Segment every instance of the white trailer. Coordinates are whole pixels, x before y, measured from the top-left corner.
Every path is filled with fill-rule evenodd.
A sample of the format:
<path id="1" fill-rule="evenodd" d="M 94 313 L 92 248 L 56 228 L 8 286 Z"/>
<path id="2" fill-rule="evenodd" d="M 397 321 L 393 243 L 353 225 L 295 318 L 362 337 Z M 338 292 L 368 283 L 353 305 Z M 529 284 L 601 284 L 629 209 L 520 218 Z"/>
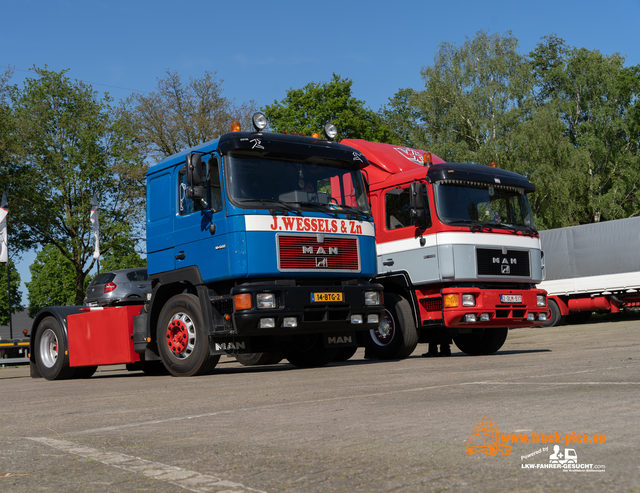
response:
<path id="1" fill-rule="evenodd" d="M 540 236 L 544 258 L 546 279 L 537 286 L 547 291 L 551 315 L 544 325 L 551 326 L 563 323 L 569 316 L 572 323 L 586 321 L 594 311 L 615 313 L 621 310 L 640 310 L 640 218 L 629 218 L 619 220 L 541 231 Z"/>

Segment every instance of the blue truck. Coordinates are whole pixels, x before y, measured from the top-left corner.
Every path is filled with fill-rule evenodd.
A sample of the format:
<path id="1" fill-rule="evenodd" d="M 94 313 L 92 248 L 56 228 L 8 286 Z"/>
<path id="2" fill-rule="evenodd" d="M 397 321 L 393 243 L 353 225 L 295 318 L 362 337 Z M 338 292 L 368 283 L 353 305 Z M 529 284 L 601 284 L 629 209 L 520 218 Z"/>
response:
<path id="1" fill-rule="evenodd" d="M 359 151 L 331 140 L 336 127 L 326 125 L 327 137 L 265 132 L 266 118 L 260 113 L 253 116 L 255 131 L 241 131 L 238 126 L 221 137 L 165 159 L 149 168 L 147 175 L 147 265 L 152 287 L 144 303 L 113 307 L 47 307 L 34 320 L 30 336 L 31 376 L 55 379 L 91 376 L 98 365 L 121 364 L 150 373 L 165 370 L 178 377 L 210 373 L 222 354 L 255 355 L 281 354 L 297 367 L 319 367 L 333 360 L 340 350 L 358 345 L 358 333 L 377 328 L 383 312 L 382 286 L 370 280 L 376 276 L 375 228 L 361 171 L 369 162 Z"/>

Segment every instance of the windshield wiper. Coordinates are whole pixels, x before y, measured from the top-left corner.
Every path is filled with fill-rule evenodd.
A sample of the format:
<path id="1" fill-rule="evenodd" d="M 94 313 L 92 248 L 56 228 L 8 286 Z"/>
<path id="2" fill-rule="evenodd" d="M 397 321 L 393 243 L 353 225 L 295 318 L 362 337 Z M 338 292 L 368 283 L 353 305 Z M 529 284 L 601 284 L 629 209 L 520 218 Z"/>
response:
<path id="1" fill-rule="evenodd" d="M 494 225 L 477 220 L 465 219 L 450 221 L 446 223 L 453 226 L 464 226 L 469 227 L 470 231 L 473 232 L 477 231 L 480 232 L 486 229 L 492 231 Z"/>
<path id="2" fill-rule="evenodd" d="M 289 212 L 287 211 L 300 213 L 299 208 L 294 207 L 287 203 L 280 201 L 272 199 L 242 199 L 237 202 L 244 203 L 252 202 L 263 203 L 268 203 L 280 206 L 284 211 L 285 216 Z M 275 209 L 269 209 L 269 212 L 273 215 L 275 215 Z"/>
<path id="3" fill-rule="evenodd" d="M 307 207 L 311 207 L 322 211 L 335 216 L 336 218 L 338 217 L 338 213 L 327 205 L 326 204 L 322 204 L 311 202 L 293 202 L 293 204 L 294 204 Z"/>
<path id="4" fill-rule="evenodd" d="M 536 231 L 532 228 L 524 225 L 516 225 L 504 223 L 498 223 L 493 227 L 500 229 L 511 230 L 515 232 L 520 232 L 524 235 L 529 235 L 533 236 Z"/>
<path id="5" fill-rule="evenodd" d="M 359 216 L 363 216 L 365 218 L 369 217 L 369 215 L 360 209 L 359 209 L 355 207 L 344 205 L 337 205 L 336 207 L 335 205 L 335 210 L 339 211 L 344 211 L 347 216 L 354 215 L 356 220 Z"/>

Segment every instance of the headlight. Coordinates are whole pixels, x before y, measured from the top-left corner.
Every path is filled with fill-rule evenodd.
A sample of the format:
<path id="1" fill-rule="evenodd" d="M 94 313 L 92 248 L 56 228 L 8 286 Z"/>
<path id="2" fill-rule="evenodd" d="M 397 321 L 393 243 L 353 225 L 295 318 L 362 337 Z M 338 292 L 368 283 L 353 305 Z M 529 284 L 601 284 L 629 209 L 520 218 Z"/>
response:
<path id="1" fill-rule="evenodd" d="M 267 120 L 264 114 L 260 112 L 258 112 L 253 115 L 252 120 L 254 126 L 256 130 L 256 131 L 260 131 L 267 127 Z"/>
<path id="2" fill-rule="evenodd" d="M 370 306 L 375 306 L 380 305 L 380 292 L 376 291 L 367 291 L 369 292 L 365 292 L 365 305 Z"/>
<path id="3" fill-rule="evenodd" d="M 476 301 L 475 296 L 474 294 L 463 294 L 462 297 L 462 305 L 466 307 L 472 307 L 476 305 Z"/>
<path id="4" fill-rule="evenodd" d="M 330 122 L 326 124 L 324 128 L 324 132 L 326 136 L 329 140 L 334 140 L 337 135 L 337 129 L 335 125 Z"/>
<path id="5" fill-rule="evenodd" d="M 540 307 L 545 307 L 546 305 L 546 296 L 541 294 L 538 294 L 537 297 L 537 306 Z"/>
<path id="6" fill-rule="evenodd" d="M 276 308 L 276 302 L 274 293 L 257 293 L 256 298 L 257 308 L 266 309 L 272 308 Z"/>

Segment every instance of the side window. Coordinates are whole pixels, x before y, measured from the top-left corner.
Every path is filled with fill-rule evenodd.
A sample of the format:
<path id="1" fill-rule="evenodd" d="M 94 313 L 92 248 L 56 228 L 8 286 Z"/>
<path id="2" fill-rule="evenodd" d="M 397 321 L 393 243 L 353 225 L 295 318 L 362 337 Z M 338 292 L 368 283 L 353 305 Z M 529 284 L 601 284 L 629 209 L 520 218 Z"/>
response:
<path id="1" fill-rule="evenodd" d="M 211 158 L 209 161 L 209 178 L 208 176 L 210 187 L 210 202 L 211 208 L 214 212 L 218 212 L 222 210 L 222 198 L 220 178 L 219 167 L 217 158 Z"/>
<path id="2" fill-rule="evenodd" d="M 410 201 L 410 192 L 408 187 L 406 188 L 398 188 L 389 190 L 385 196 L 386 230 L 393 230 L 413 226 L 415 226 L 415 219 L 411 218 Z M 424 229 L 431 227 L 432 223 L 430 213 L 427 189 L 423 188 L 425 216 L 420 220 L 419 226 Z"/>
<path id="3" fill-rule="evenodd" d="M 409 190 L 408 188 L 401 189 L 397 188 L 388 191 L 385 196 L 386 230 L 393 230 L 411 226 L 413 226 L 413 222 L 410 215 Z"/>
<path id="4" fill-rule="evenodd" d="M 184 167 L 179 173 L 179 184 L 178 182 L 179 189 L 179 213 L 181 216 L 190 214 L 194 212 L 194 204 L 192 199 L 188 199 L 186 195 L 186 190 L 188 185 L 186 175 L 186 170 Z"/>

